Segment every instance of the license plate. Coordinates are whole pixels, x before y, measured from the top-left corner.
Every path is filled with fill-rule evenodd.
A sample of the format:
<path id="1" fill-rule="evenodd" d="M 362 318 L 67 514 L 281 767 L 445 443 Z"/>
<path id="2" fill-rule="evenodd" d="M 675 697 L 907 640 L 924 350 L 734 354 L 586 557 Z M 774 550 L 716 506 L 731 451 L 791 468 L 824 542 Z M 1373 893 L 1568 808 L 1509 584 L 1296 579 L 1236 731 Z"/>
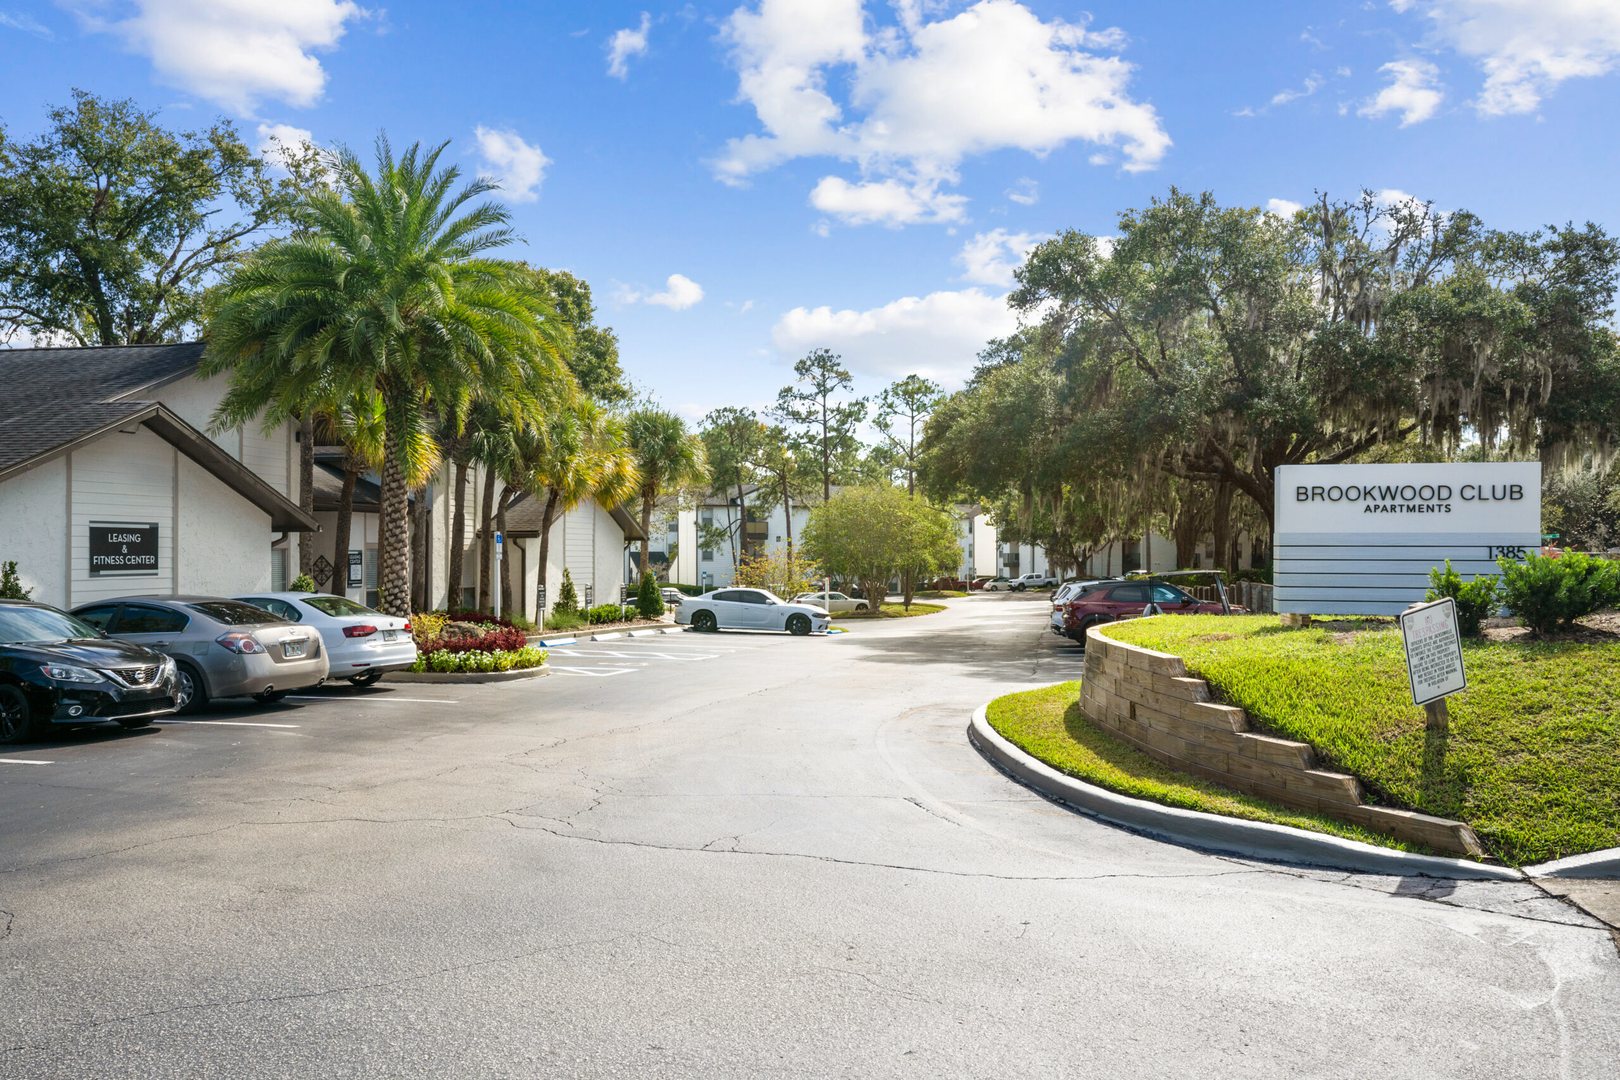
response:
<path id="1" fill-rule="evenodd" d="M 384 630 L 382 637 L 385 642 L 389 642 L 397 640 L 399 631 L 395 630 Z"/>
<path id="2" fill-rule="evenodd" d="M 283 642 L 282 647 L 284 658 L 290 658 L 301 657 L 305 655 L 306 643 L 304 640 L 291 640 Z"/>

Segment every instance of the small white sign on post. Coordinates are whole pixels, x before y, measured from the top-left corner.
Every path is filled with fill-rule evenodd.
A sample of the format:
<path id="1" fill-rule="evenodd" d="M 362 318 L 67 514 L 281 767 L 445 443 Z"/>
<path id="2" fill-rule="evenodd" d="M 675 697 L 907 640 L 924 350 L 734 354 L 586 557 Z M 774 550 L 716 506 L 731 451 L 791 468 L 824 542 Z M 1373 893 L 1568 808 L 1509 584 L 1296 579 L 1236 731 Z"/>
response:
<path id="1" fill-rule="evenodd" d="M 1416 705 L 1429 706 L 1467 687 L 1455 601 L 1450 597 L 1410 607 L 1399 615 L 1413 700 Z"/>

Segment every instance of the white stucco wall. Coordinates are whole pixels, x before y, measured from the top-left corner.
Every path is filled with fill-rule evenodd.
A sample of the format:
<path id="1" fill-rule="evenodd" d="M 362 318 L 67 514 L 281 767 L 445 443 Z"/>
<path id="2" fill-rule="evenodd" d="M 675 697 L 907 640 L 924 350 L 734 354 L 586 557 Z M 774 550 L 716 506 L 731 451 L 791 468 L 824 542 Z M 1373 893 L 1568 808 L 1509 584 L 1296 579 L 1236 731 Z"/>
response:
<path id="1" fill-rule="evenodd" d="M 22 585 L 33 590 L 33 599 L 58 606 L 65 602 L 67 589 L 67 561 L 64 517 L 67 507 L 67 459 L 63 456 L 0 483 L 0 561 L 16 561 Z"/>
<path id="2" fill-rule="evenodd" d="M 228 595 L 271 588 L 270 548 L 274 537 L 269 516 L 182 455 L 178 461 L 180 485 L 175 536 L 174 588 L 177 593 Z M 290 563 L 290 570 L 296 573 L 296 564 Z"/>

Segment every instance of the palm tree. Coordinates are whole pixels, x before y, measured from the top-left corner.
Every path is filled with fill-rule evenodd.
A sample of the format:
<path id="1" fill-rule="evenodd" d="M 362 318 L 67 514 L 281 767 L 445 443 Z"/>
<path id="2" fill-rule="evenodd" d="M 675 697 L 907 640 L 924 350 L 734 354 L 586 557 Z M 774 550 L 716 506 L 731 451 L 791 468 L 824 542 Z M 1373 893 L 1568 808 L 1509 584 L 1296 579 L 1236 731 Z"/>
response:
<path id="1" fill-rule="evenodd" d="M 701 437 L 688 431 L 684 420 L 674 413 L 650 407 L 637 410 L 629 416 L 626 425 L 628 438 L 641 478 L 640 492 L 640 518 L 641 532 L 639 569 L 642 576 L 648 572 L 651 519 L 654 505 L 661 494 L 698 484 L 709 479 L 704 446 Z"/>
<path id="2" fill-rule="evenodd" d="M 535 497 L 543 500 L 539 557 L 539 584 L 544 588 L 548 581 L 547 566 L 551 529 L 558 514 L 575 508 L 588 497 L 607 507 L 620 505 L 635 494 L 640 484 L 633 453 L 627 443 L 623 424 L 589 399 L 581 397 L 571 407 L 552 414 L 529 448 L 533 455 L 525 464 L 526 489 Z"/>
<path id="3" fill-rule="evenodd" d="M 383 409 L 381 607 L 390 614 L 410 614 L 407 492 L 413 433 L 425 430 L 430 415 L 463 417 L 475 397 L 497 403 L 512 416 L 535 415 L 542 406 L 533 389 L 570 379 L 557 348 L 560 330 L 545 296 L 522 266 L 485 255 L 514 239 L 505 207 L 482 199 L 495 185 L 483 178 L 458 186 L 459 169 L 437 165 L 446 143 L 425 151 L 415 144 L 397 159 L 385 138 L 378 138 L 375 176 L 349 150 L 340 151 L 333 165 L 333 187 L 310 190 L 302 199 L 295 233 L 262 246 L 223 283 L 213 301 L 203 373 L 231 372 L 232 382 L 215 419 L 240 423 L 259 415 L 275 401 L 254 369 L 267 365 L 279 374 L 270 383 L 293 395 L 322 386 L 343 402 L 376 395 Z"/>

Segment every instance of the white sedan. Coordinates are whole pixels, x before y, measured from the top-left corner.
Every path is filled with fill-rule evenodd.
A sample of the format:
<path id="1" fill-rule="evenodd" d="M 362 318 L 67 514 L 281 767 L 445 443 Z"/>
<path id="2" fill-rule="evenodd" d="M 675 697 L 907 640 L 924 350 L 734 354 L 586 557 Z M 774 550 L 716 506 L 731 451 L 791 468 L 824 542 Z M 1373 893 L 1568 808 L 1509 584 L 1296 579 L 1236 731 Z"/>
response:
<path id="1" fill-rule="evenodd" d="M 727 629 L 777 630 L 800 636 L 829 630 L 831 616 L 825 609 L 811 604 L 789 603 L 767 590 L 747 588 L 717 589 L 698 597 L 686 599 L 677 610 L 674 620 L 679 624 L 690 624 L 695 631 L 704 632 Z"/>
<path id="2" fill-rule="evenodd" d="M 828 592 L 804 593 L 795 597 L 791 603 L 819 607 L 830 613 L 851 612 L 867 612 L 870 606 L 866 600 L 851 597 L 839 591 Z"/>
<path id="3" fill-rule="evenodd" d="M 292 622 L 307 624 L 319 632 L 329 661 L 330 679 L 346 678 L 356 686 L 370 686 L 388 672 L 411 667 L 418 656 L 409 620 L 384 614 L 341 596 L 293 592 L 274 592 L 236 598 Z"/>

